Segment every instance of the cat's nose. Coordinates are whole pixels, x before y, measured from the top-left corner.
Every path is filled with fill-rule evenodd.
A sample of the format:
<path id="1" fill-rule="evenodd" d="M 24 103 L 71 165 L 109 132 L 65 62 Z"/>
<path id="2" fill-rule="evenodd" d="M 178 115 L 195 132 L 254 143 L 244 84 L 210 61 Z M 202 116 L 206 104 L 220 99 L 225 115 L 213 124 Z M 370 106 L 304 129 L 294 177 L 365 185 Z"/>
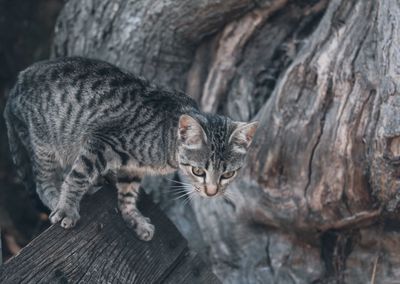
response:
<path id="1" fill-rule="evenodd" d="M 216 195 L 218 191 L 218 187 L 215 185 L 208 185 L 205 187 L 205 191 L 206 195 L 212 197 L 210 196 L 214 196 Z"/>

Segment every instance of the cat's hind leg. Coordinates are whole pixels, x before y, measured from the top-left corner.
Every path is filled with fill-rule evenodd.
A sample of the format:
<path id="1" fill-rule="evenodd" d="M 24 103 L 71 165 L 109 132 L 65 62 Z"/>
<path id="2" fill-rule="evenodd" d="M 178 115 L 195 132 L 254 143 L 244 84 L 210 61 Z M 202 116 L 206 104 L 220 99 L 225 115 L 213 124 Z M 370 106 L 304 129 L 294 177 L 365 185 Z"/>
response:
<path id="1" fill-rule="evenodd" d="M 120 175 L 117 177 L 118 201 L 119 209 L 125 222 L 127 222 L 129 226 L 133 228 L 137 235 L 139 239 L 146 241 L 150 241 L 153 237 L 155 229 L 149 218 L 145 217 L 141 214 L 137 208 L 136 204 L 138 197 L 141 178 L 133 176 L 124 175 Z"/>

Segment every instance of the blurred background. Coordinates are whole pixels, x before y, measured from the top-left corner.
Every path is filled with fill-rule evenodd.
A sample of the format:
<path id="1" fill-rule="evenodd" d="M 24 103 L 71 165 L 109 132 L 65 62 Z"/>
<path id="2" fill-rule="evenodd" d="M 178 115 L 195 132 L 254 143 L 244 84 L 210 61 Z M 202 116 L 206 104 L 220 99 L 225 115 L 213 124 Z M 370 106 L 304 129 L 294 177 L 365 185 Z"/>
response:
<path id="1" fill-rule="evenodd" d="M 8 91 L 12 86 L 19 72 L 36 61 L 49 58 L 56 19 L 63 5 L 63 0 L 40 0 L 30 1 L 18 0 L 14 1 L 0 0 L 0 112 L 3 113 Z M 5 124 L 2 114 L 0 120 L 0 222 L 3 260 L 7 260 L 11 256 L 15 254 L 34 237 L 48 226 L 47 212 L 35 195 L 30 194 L 17 182 L 10 155 Z"/>
<path id="2" fill-rule="evenodd" d="M 188 240 L 190 247 L 198 252 L 224 283 L 399 283 L 400 275 L 400 103 L 398 74 L 400 37 L 400 5 L 399 1 L 348 0 L 136 0 L 67 0 L 0 0 L 0 113 L 4 107 L 8 91 L 20 70 L 38 60 L 75 55 L 101 59 L 127 69 L 165 87 L 182 90 L 195 99 L 204 111 L 221 113 L 239 121 L 259 120 L 260 124 L 245 169 L 231 187 L 232 201 L 205 202 L 194 198 L 188 206 L 181 200 L 175 200 L 168 189 L 170 182 L 164 177 L 147 178 L 143 186 Z M 33 238 L 48 226 L 48 212 L 34 194 L 29 194 L 17 183 L 9 155 L 4 120 L 0 117 L 0 221 L 4 261 L 13 256 Z"/>

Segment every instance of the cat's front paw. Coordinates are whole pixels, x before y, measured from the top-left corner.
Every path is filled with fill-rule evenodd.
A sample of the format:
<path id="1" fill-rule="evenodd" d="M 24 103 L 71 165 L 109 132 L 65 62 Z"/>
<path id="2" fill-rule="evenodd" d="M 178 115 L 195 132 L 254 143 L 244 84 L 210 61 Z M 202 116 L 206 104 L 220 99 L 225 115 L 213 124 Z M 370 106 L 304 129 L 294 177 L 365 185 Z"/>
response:
<path id="1" fill-rule="evenodd" d="M 148 241 L 152 240 L 153 236 L 154 236 L 155 228 L 153 224 L 151 223 L 149 218 L 144 217 L 139 219 L 135 229 L 134 229 L 139 239 L 143 240 L 144 241 Z"/>
<path id="2" fill-rule="evenodd" d="M 71 228 L 75 226 L 80 217 L 79 213 L 78 212 L 75 208 L 67 208 L 57 207 L 56 209 L 51 212 L 50 217 L 49 217 L 52 224 L 54 224 L 60 222 L 61 227 L 67 229 Z"/>
<path id="3" fill-rule="evenodd" d="M 139 211 L 134 211 L 129 214 L 123 214 L 123 217 L 126 223 L 134 230 L 136 234 L 139 239 L 145 241 L 149 241 L 153 238 L 155 229 L 154 225 L 151 222 L 149 218 L 145 217 L 138 212 Z"/>

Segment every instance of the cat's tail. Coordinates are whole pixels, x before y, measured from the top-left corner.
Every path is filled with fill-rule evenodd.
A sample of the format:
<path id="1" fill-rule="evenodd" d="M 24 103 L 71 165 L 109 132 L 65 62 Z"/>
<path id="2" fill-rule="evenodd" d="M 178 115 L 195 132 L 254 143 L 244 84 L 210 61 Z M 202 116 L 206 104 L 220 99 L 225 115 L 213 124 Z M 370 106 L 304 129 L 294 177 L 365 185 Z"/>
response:
<path id="1" fill-rule="evenodd" d="M 34 191 L 35 185 L 33 176 L 32 172 L 31 163 L 27 150 L 23 143 L 21 139 L 21 135 L 28 133 L 27 129 L 23 122 L 19 118 L 13 114 L 11 103 L 12 95 L 13 90 L 11 90 L 9 99 L 5 107 L 4 113 L 4 117 L 6 124 L 8 137 L 9 147 L 13 163 L 14 163 L 17 175 L 23 184 L 30 192 Z"/>

